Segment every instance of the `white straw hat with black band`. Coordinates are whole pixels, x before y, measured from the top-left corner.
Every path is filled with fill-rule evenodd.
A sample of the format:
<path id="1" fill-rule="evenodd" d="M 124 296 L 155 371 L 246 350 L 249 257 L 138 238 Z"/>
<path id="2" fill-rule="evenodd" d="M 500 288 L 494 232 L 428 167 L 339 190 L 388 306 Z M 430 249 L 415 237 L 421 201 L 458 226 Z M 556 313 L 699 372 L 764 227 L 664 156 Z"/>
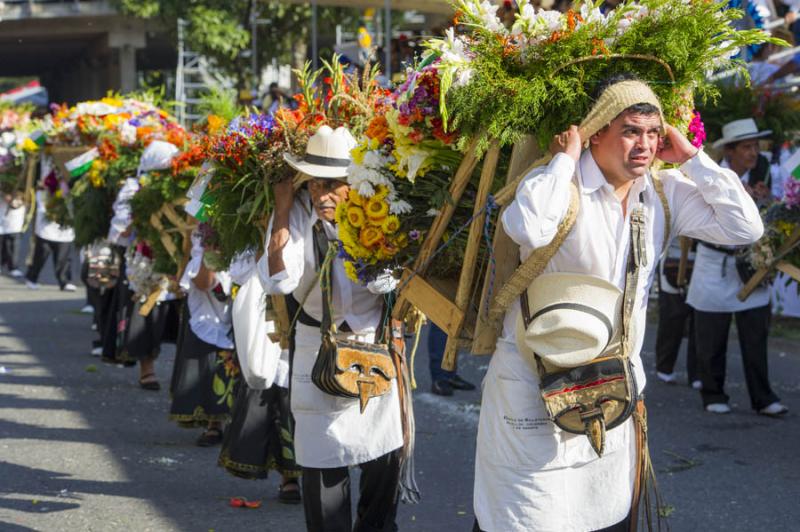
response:
<path id="1" fill-rule="evenodd" d="M 516 334 L 517 346 L 522 354 L 532 358 L 534 353 L 545 361 L 560 367 L 573 367 L 584 364 L 608 351 L 612 344 L 617 342 L 621 319 L 622 291 L 610 282 L 592 275 L 560 272 L 541 274 L 528 288 L 528 324 L 521 312 L 517 322 Z"/>
<path id="2" fill-rule="evenodd" d="M 722 137 L 713 143 L 712 147 L 716 149 L 728 144 L 742 141 L 767 137 L 772 134 L 772 130 L 767 130 L 759 131 L 757 126 L 755 120 L 750 118 L 732 121 L 724 125 L 722 129 Z"/>
<path id="3" fill-rule="evenodd" d="M 301 159 L 288 153 L 284 153 L 284 158 L 290 166 L 302 173 L 313 178 L 341 179 L 347 176 L 347 169 L 351 162 L 350 152 L 356 146 L 356 141 L 347 129 L 343 127 L 339 127 L 335 130 L 324 124 L 317 131 L 308 141 L 305 154 Z"/>

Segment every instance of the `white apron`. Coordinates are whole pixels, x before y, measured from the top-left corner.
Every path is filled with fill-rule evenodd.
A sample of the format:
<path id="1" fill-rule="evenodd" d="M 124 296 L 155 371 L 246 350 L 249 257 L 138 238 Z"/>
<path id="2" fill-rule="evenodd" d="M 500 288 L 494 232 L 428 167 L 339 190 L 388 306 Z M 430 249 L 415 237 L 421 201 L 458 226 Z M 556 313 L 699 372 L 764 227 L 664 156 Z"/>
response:
<path id="1" fill-rule="evenodd" d="M 624 520 L 631 509 L 636 463 L 635 433 L 632 418 L 607 433 L 605 452 L 599 459 L 585 436 L 564 432 L 548 419 L 538 388 L 538 377 L 532 363 L 522 357 L 514 344 L 500 339 L 484 380 L 477 443 L 474 502 L 476 517 L 482 530 L 489 532 L 586 532 L 610 526 Z"/>
<path id="2" fill-rule="evenodd" d="M 301 466 L 315 468 L 332 468 L 362 464 L 379 457 L 402 446 L 403 441 L 399 398 L 396 379 L 387 395 L 371 399 L 362 415 L 358 398 L 341 398 L 323 392 L 311 381 L 311 374 L 321 343 L 320 328 L 296 323 L 295 350 L 292 363 L 291 392 L 291 410 L 295 420 L 295 435 L 294 439 L 296 460 Z M 353 335 L 348 338 L 372 343 L 375 335 Z"/>

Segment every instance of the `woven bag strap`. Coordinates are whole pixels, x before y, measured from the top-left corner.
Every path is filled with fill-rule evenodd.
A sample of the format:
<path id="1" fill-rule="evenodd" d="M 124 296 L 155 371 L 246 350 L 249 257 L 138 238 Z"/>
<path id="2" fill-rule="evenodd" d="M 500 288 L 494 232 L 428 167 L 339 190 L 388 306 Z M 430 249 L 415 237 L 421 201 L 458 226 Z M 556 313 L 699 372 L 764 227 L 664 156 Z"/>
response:
<path id="1" fill-rule="evenodd" d="M 569 205 L 565 216 L 559 224 L 556 235 L 550 243 L 534 250 L 528 258 L 519 266 L 508 280 L 497 293 L 489 311 L 489 317 L 491 321 L 500 320 L 511 303 L 524 292 L 541 273 L 561 246 L 573 227 L 575 223 L 579 209 L 579 193 L 576 185 L 571 182 L 570 187 L 571 196 Z"/>
<path id="2" fill-rule="evenodd" d="M 671 229 L 671 213 L 664 189 L 664 184 L 663 182 L 654 169 L 651 175 L 655 190 L 658 196 L 662 206 L 665 218 L 664 233 L 661 254 L 665 253 L 669 244 Z"/>

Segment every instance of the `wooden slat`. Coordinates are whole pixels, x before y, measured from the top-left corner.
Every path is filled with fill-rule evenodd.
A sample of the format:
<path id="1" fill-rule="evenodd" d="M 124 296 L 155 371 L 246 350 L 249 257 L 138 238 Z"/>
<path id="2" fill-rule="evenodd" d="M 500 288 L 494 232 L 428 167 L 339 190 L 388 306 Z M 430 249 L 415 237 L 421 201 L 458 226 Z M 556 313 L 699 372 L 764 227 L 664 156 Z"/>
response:
<path id="1" fill-rule="evenodd" d="M 445 296 L 419 275 L 412 275 L 411 270 L 406 270 L 399 284 L 404 287 L 401 296 L 403 303 L 414 306 L 427 316 L 429 320 L 433 322 L 449 335 L 455 334 L 463 319 L 463 313 L 449 298 Z"/>
<path id="2" fill-rule="evenodd" d="M 800 284 L 800 268 L 797 267 L 785 261 L 781 261 L 776 265 L 776 269 L 784 273 L 792 278 Z"/>
<path id="3" fill-rule="evenodd" d="M 484 279 L 471 350 L 474 355 L 487 355 L 493 353 L 500 330 L 491 324 L 487 318 L 485 310 L 488 306 L 489 300 L 494 294 L 489 292 L 492 271 L 488 268 Z M 496 263 L 495 276 L 493 284 L 494 292 L 508 280 L 519 264 L 519 246 L 503 231 L 502 224 L 498 223 L 495 232 L 493 240 L 493 251 Z M 506 183 L 516 183 L 511 190 L 515 190 L 518 176 L 527 174 L 529 170 L 533 168 L 531 161 L 538 162 L 541 152 L 535 138 L 528 136 L 513 147 Z"/>
<path id="4" fill-rule="evenodd" d="M 484 160 L 473 212 L 473 219 L 470 226 L 465 253 L 454 302 L 456 306 L 462 313 L 462 320 L 457 326 L 454 334 L 449 335 L 447 341 L 442 363 L 442 368 L 453 372 L 456 368 L 459 335 L 464 324 L 463 317 L 466 313 L 472 291 L 472 284 L 478 266 L 477 262 L 484 225 L 485 215 L 484 209 L 487 203 L 492 184 L 496 173 L 500 150 L 499 144 L 495 141 L 487 152 Z"/>
<path id="5" fill-rule="evenodd" d="M 451 184 L 449 192 L 452 202 L 447 202 L 442 207 L 426 236 L 414 265 L 414 270 L 418 276 L 426 274 L 427 262 L 438 246 L 459 201 L 470 179 L 472 173 L 478 161 L 476 154 L 477 139 L 471 142 L 463 159 L 456 172 Z M 401 292 L 393 312 L 393 318 L 403 320 L 410 309 L 409 305 Z"/>

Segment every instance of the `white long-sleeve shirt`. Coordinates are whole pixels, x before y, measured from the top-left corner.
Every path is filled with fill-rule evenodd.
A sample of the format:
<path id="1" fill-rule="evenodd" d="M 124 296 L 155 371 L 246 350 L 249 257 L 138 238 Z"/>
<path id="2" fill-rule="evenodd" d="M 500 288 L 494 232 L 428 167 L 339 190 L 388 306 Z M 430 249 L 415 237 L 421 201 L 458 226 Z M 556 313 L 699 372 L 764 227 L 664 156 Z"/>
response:
<path id="1" fill-rule="evenodd" d="M 140 189 L 140 183 L 136 177 L 130 177 L 125 179 L 124 183 L 118 192 L 112 207 L 113 214 L 110 223 L 108 235 L 108 240 L 116 245 L 126 246 L 130 244 L 130 238 L 125 238 L 121 235 L 126 232 L 132 223 L 132 210 L 130 205 L 130 201 Z"/>
<path id="2" fill-rule="evenodd" d="M 198 338 L 221 349 L 233 349 L 231 307 L 230 300 L 220 301 L 212 294 L 212 289 L 204 291 L 196 287 L 192 281 L 198 274 L 202 265 L 204 250 L 199 233 L 192 233 L 192 244 L 191 257 L 179 282 L 181 289 L 187 292 L 187 304 L 189 312 L 189 326 Z M 215 272 L 216 279 L 225 294 L 230 296 L 231 290 L 231 282 L 230 275 L 225 271 Z"/>
<path id="3" fill-rule="evenodd" d="M 269 272 L 268 255 L 264 254 L 258 262 L 259 276 L 267 294 L 292 294 L 300 304 L 304 296 L 308 294 L 303 309 L 312 318 L 321 321 L 323 312 L 321 292 L 316 274 L 318 267 L 314 250 L 313 228 L 319 217 L 312 207 L 307 191 L 301 190 L 297 194 L 290 212 L 289 227 L 289 240 L 282 252 L 286 269 L 273 275 Z M 391 291 L 395 285 L 394 280 L 387 277 L 370 283 L 366 287 L 352 282 L 346 275 L 342 258 L 337 257 L 333 260 L 332 271 L 333 322 L 338 326 L 346 321 L 352 330 L 360 334 L 374 333 L 379 323 L 383 304 L 382 294 Z M 337 240 L 336 229 L 332 224 L 322 221 L 329 240 Z M 271 233 L 272 221 L 267 233 Z"/>
<path id="4" fill-rule="evenodd" d="M 764 229 L 758 210 L 735 173 L 721 167 L 701 151 L 678 170 L 659 171 L 672 216 L 671 237 L 682 235 L 722 245 L 747 245 L 759 239 Z M 622 206 L 594 160 L 589 149 L 581 155 L 578 172 L 581 197 L 579 215 L 572 231 L 546 268 L 546 272 L 574 272 L 598 276 L 624 289 L 629 239 L 629 224 L 623 216 Z M 521 260 L 525 260 L 534 249 L 548 244 L 554 237 L 569 204 L 570 184 L 577 169 L 574 161 L 565 154 L 558 154 L 547 167 L 536 169 L 518 186 L 516 198 L 502 216 L 503 227 L 511 238 L 520 245 Z M 628 214 L 643 191 L 647 227 L 646 244 L 648 263 L 642 273 L 644 282 L 640 282 L 633 319 L 636 333 L 632 359 L 641 391 L 645 380 L 639 357 L 645 330 L 647 297 L 664 238 L 664 216 L 657 194 L 649 177 L 636 179 L 628 196 Z M 503 338 L 514 342 L 518 302 L 506 315 Z"/>
<path id="5" fill-rule="evenodd" d="M 539 379 L 534 361 L 521 355 L 516 346 L 515 329 L 520 309 L 518 301 L 507 313 L 502 335 L 484 381 L 477 445 L 474 508 L 480 527 L 488 532 L 578 532 L 606 528 L 624 519 L 630 511 L 636 453 L 632 418 L 607 432 L 605 452 L 599 459 L 584 435 L 562 432 L 549 419 L 539 393 Z M 521 260 L 553 239 L 569 205 L 571 183 L 578 185 L 580 209 L 572 230 L 546 268 L 547 272 L 569 272 L 596 275 L 624 289 L 630 235 L 628 216 L 642 193 L 645 219 L 645 243 L 647 262 L 641 269 L 632 322 L 633 347 L 631 358 L 638 393 L 646 386 L 640 355 L 645 329 L 647 297 L 661 254 L 665 231 L 672 236 L 682 235 L 722 244 L 746 244 L 757 240 L 764 230 L 757 209 L 734 172 L 722 169 L 702 152 L 676 170 L 659 171 L 672 216 L 671 228 L 666 228 L 662 206 L 649 175 L 635 180 L 629 194 L 626 214 L 589 150 L 584 151 L 577 165 L 567 154 L 556 155 L 549 165 L 535 169 L 519 184 L 515 199 L 502 216 L 503 228 L 520 247 Z"/>
<path id="6" fill-rule="evenodd" d="M 26 210 L 24 206 L 20 206 L 15 208 L 11 208 L 11 204 L 2 197 L 0 197 L 0 235 L 13 234 L 20 233 L 24 225 Z"/>

